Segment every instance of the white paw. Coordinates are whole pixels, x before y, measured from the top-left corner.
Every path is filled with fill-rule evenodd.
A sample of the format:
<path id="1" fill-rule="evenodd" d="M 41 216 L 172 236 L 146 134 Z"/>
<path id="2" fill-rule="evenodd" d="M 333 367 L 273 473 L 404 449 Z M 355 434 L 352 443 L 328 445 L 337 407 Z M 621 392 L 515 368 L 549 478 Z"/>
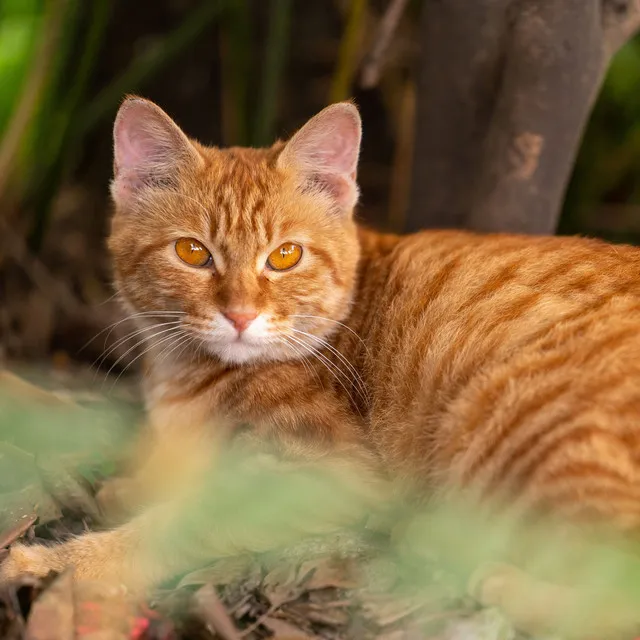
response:
<path id="1" fill-rule="evenodd" d="M 6 583 L 14 581 L 22 576 L 29 575 L 40 577 L 45 577 L 52 571 L 59 571 L 63 568 L 56 559 L 56 554 L 49 547 L 42 545 L 34 545 L 14 544 L 10 549 L 8 555 L 0 564 L 0 583 Z"/>

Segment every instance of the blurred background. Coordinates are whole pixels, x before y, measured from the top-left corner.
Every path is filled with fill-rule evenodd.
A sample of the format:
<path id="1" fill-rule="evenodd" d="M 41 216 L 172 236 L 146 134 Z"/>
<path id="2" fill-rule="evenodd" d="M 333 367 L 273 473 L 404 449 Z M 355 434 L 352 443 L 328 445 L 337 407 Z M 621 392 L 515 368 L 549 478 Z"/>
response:
<path id="1" fill-rule="evenodd" d="M 110 211 L 108 185 L 111 173 L 111 126 L 119 104 L 126 93 L 138 93 L 160 104 L 190 136 L 212 145 L 268 145 L 277 137 L 286 137 L 328 103 L 353 97 L 361 109 L 365 130 L 359 178 L 363 194 L 359 217 L 379 227 L 400 231 L 405 227 L 405 214 L 411 194 L 411 168 L 415 149 L 416 91 L 421 64 L 421 0 L 396 3 L 379 0 L 93 0 L 0 0 L 0 363 L 41 362 L 60 371 L 80 362 L 90 364 L 127 332 L 123 325 L 82 349 L 86 342 L 121 316 L 110 285 L 110 268 L 104 245 Z M 558 225 L 559 233 L 581 234 L 635 243 L 640 237 L 640 38 L 629 39 L 612 60 L 586 128 Z M 117 362 L 129 346 L 126 340 L 98 365 L 119 371 L 135 356 L 135 350 Z M 394 3 L 400 20 L 387 32 L 389 43 L 380 56 L 374 51 L 384 36 L 382 24 Z"/>

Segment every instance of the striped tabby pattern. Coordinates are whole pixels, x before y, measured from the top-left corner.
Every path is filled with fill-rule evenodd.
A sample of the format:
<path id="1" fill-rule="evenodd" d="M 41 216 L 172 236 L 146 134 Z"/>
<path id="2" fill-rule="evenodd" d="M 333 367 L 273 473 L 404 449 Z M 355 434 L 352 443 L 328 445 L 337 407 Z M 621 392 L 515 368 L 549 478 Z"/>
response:
<path id="1" fill-rule="evenodd" d="M 210 456 L 206 443 L 249 423 L 254 437 L 304 461 L 327 460 L 336 470 L 357 467 L 356 479 L 373 502 L 390 486 L 417 489 L 424 500 L 463 487 L 527 513 L 550 511 L 575 520 L 597 521 L 626 531 L 640 528 L 640 250 L 586 239 L 522 237 L 434 230 L 404 237 L 377 233 L 355 223 L 353 211 L 359 194 L 355 179 L 360 141 L 360 118 L 349 102 L 326 108 L 288 141 L 263 150 L 209 148 L 189 139 L 157 106 L 135 97 L 124 102 L 115 124 L 115 176 L 112 189 L 116 207 L 109 241 L 119 293 L 139 329 L 131 337 L 145 345 L 145 388 L 154 446 L 133 483 L 145 500 L 166 502 L 112 531 L 88 534 L 56 547 L 15 547 L 0 569 L 4 579 L 26 571 L 40 574 L 74 563 L 77 577 L 115 580 L 140 589 L 213 557 L 227 554 L 235 535 L 209 540 L 203 527 L 151 559 L 136 551 L 171 524 L 170 491 Z M 302 247 L 300 262 L 286 272 L 267 268 L 266 257 L 285 242 Z M 181 238 L 194 238 L 212 258 L 198 269 L 180 260 L 174 245 Z M 251 320 L 245 331 L 235 330 L 229 318 L 240 313 Z M 326 529 L 326 523 L 307 522 L 307 529 Z M 363 513 L 348 514 L 356 522 Z"/>

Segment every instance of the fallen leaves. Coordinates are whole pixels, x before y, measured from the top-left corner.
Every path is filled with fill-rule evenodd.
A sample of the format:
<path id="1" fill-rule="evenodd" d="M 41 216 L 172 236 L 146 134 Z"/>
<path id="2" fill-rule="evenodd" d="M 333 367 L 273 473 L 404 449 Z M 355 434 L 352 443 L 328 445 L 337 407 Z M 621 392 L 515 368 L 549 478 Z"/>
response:
<path id="1" fill-rule="evenodd" d="M 123 424 L 114 408 L 104 409 L 96 402 L 94 408 L 81 407 L 68 393 L 44 390 L 6 371 L 0 371 L 0 531 L 19 527 L 26 517 L 37 516 L 38 527 L 61 519 L 63 513 L 80 514 L 85 518 L 94 521 L 99 520 L 100 512 L 89 480 L 82 476 L 89 470 L 97 468 L 123 441 Z"/>
<path id="2" fill-rule="evenodd" d="M 316 640 L 318 636 L 312 636 L 305 633 L 295 626 L 283 620 L 267 616 L 262 620 L 262 624 L 273 634 L 274 640 Z"/>
<path id="3" fill-rule="evenodd" d="M 35 513 L 23 515 L 12 527 L 4 531 L 0 536 L 0 549 L 3 549 L 7 547 L 27 533 L 32 526 L 36 521 L 38 517 Z"/>

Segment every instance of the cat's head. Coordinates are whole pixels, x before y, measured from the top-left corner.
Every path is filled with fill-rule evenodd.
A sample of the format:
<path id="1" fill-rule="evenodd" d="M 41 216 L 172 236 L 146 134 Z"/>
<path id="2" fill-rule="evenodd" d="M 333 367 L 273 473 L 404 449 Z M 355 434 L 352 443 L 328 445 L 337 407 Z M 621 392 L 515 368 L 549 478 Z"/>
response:
<path id="1" fill-rule="evenodd" d="M 160 107 L 140 98 L 128 98 L 121 106 L 114 125 L 114 177 L 111 188 L 116 207 L 109 244 L 114 259 L 117 287 L 128 308 L 146 328 L 143 337 L 169 353 L 191 344 L 232 364 L 297 358 L 316 348 L 349 312 L 359 252 L 353 209 L 358 197 L 356 174 L 362 126 L 357 109 L 350 103 L 333 104 L 314 117 L 287 142 L 266 149 L 206 147 L 188 138 Z"/>

